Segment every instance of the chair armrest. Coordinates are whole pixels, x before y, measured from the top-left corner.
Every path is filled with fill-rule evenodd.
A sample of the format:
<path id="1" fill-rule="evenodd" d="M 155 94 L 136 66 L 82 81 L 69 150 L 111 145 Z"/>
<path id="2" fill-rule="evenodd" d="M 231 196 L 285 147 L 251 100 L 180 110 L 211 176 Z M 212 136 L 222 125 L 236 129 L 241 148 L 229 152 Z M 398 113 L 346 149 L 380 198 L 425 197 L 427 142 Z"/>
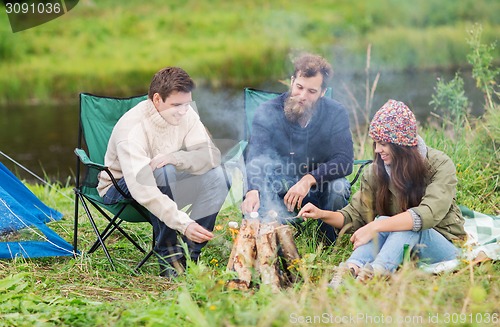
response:
<path id="1" fill-rule="evenodd" d="M 107 167 L 101 164 L 96 163 L 90 160 L 84 149 L 75 148 L 74 152 L 81 162 L 86 166 L 87 166 L 100 170 L 105 170 L 108 168 Z"/>
<path id="2" fill-rule="evenodd" d="M 222 159 L 222 163 L 226 166 L 231 165 L 237 166 L 239 161 L 243 156 L 245 150 L 249 142 L 245 141 L 240 141 L 236 144 L 230 149 L 225 153 Z"/>
<path id="3" fill-rule="evenodd" d="M 106 172 L 107 174 L 110 178 L 112 183 L 120 194 L 125 198 L 132 198 L 122 190 L 118 184 L 116 179 L 111 172 L 107 166 L 91 161 L 91 160 L 83 149 L 75 148 L 74 152 L 81 162 L 87 167 L 97 169 L 97 170 Z"/>
<path id="4" fill-rule="evenodd" d="M 361 165 L 363 166 L 372 162 L 374 160 L 368 159 L 357 159 L 359 160 L 354 160 L 354 165 Z"/>
<path id="5" fill-rule="evenodd" d="M 354 165 L 360 165 L 360 166 L 357 171 L 354 178 L 353 179 L 350 183 L 352 185 L 354 185 L 358 179 L 363 170 L 365 166 L 371 163 L 372 163 L 373 160 L 369 159 L 357 159 L 359 160 L 354 160 Z"/>

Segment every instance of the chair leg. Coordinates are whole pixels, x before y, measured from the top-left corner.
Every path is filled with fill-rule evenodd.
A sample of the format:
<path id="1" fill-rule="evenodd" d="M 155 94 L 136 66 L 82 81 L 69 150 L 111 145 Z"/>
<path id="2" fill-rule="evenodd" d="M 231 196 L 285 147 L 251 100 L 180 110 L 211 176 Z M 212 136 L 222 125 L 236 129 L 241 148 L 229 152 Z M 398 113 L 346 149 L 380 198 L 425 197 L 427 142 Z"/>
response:
<path id="1" fill-rule="evenodd" d="M 109 235 L 116 230 L 117 230 L 133 244 L 137 249 L 143 253 L 147 252 L 133 239 L 131 237 L 128 233 L 119 226 L 121 224 L 122 220 L 118 217 L 124 208 L 124 207 L 111 219 L 101 208 L 93 204 L 96 209 L 108 220 L 110 224 L 106 228 L 101 234 L 102 240 L 106 240 Z M 98 245 L 96 241 L 92 247 L 93 251 L 88 253 L 91 253 L 96 250 Z M 109 229 L 113 226 L 111 230 Z"/>
<path id="2" fill-rule="evenodd" d="M 82 206 L 83 206 L 86 213 L 89 218 L 89 220 L 98 239 L 96 242 L 100 242 L 99 243 L 102 247 L 105 254 L 113 269 L 114 271 L 116 268 L 114 265 L 113 261 L 104 243 L 104 240 L 102 239 L 98 229 L 92 216 L 90 211 L 85 202 L 84 199 L 81 199 Z"/>
<path id="3" fill-rule="evenodd" d="M 107 241 L 106 240 L 116 228 L 116 226 L 120 224 L 121 222 L 120 220 L 117 224 L 116 221 L 118 217 L 114 217 L 102 232 L 100 232 L 100 236 L 103 241 Z M 97 249 L 100 244 L 101 243 L 97 240 L 96 240 L 89 250 L 88 253 L 92 253 L 97 250 Z"/>
<path id="4" fill-rule="evenodd" d="M 124 207 L 112 218 L 107 215 L 102 209 L 102 208 L 96 205 L 91 200 L 90 202 L 99 212 L 104 217 L 108 220 L 109 223 L 104 230 L 100 232 L 90 211 L 84 197 L 78 194 L 78 198 L 82 204 L 88 217 L 94 231 L 97 237 L 97 239 L 88 252 L 91 253 L 97 250 L 100 245 L 102 247 L 105 254 L 113 269 L 116 270 L 114 263 L 105 244 L 106 239 L 116 230 L 117 230 L 124 236 L 139 250 L 143 253 L 147 253 L 142 246 L 141 246 L 124 230 L 119 225 L 124 221 L 118 217 L 125 207 Z M 146 255 L 138 264 L 134 269 L 134 272 L 138 273 L 138 269 L 140 269 L 154 253 L 155 239 L 154 230 L 151 250 Z M 151 223 L 148 217 L 144 218 Z M 76 213 L 79 208 L 75 208 Z M 75 225 L 77 222 L 76 217 L 75 219 Z"/>
<path id="5" fill-rule="evenodd" d="M 76 188 L 74 189 L 75 193 L 75 199 L 74 220 L 73 239 L 73 248 L 75 258 L 78 252 L 77 246 L 78 234 L 78 215 L 79 211 L 78 208 L 81 195 L 79 194 L 79 190 Z"/>
<path id="6" fill-rule="evenodd" d="M 134 272 L 137 273 L 138 273 L 138 271 L 149 259 L 154 253 L 154 252 L 152 249 L 138 264 L 134 269 Z"/>
<path id="7" fill-rule="evenodd" d="M 156 242 L 156 236 L 154 230 L 153 228 L 151 249 L 148 253 L 134 269 L 134 273 L 138 273 L 138 271 L 149 259 L 154 253 L 154 250 Z"/>
<path id="8" fill-rule="evenodd" d="M 229 177 L 229 175 L 226 168 L 223 168 L 223 172 L 227 187 L 228 187 L 228 191 L 231 201 L 231 202 L 234 206 L 235 202 L 236 204 L 232 189 L 231 180 Z"/>

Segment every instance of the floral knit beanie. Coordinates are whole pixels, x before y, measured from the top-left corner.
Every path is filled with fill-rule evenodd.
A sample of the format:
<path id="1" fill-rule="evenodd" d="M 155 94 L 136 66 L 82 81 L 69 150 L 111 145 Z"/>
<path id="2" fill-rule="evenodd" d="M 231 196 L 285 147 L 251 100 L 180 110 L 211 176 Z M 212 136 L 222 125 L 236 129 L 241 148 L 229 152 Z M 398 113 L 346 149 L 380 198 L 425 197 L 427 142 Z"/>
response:
<path id="1" fill-rule="evenodd" d="M 416 118 L 410 109 L 402 102 L 390 99 L 376 112 L 370 124 L 369 131 L 369 136 L 375 141 L 387 143 L 391 143 L 402 146 L 415 146 L 418 144 L 416 127 Z"/>

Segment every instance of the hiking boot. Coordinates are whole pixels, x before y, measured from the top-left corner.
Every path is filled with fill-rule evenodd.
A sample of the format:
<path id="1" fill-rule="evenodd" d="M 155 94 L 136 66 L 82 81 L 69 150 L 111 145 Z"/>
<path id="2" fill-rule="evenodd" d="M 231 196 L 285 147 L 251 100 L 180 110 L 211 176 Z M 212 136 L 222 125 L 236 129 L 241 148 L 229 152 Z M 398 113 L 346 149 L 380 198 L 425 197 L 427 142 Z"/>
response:
<path id="1" fill-rule="evenodd" d="M 160 272 L 159 276 L 161 277 L 170 278 L 176 278 L 180 276 L 185 270 L 186 264 L 186 260 L 183 256 L 177 260 L 172 262 L 167 263 L 166 261 L 162 260 L 160 262 Z"/>
<path id="2" fill-rule="evenodd" d="M 172 267 L 167 267 L 162 269 L 161 268 L 159 276 L 161 277 L 168 278 L 170 279 L 179 277 L 179 274 L 177 270 Z"/>
<path id="3" fill-rule="evenodd" d="M 347 264 L 348 263 L 342 262 L 336 267 L 334 275 L 330 282 L 329 281 L 328 287 L 333 289 L 335 290 L 339 288 L 342 283 L 345 274 L 349 274 L 353 277 L 355 277 L 355 271 L 353 268 L 349 268 Z"/>

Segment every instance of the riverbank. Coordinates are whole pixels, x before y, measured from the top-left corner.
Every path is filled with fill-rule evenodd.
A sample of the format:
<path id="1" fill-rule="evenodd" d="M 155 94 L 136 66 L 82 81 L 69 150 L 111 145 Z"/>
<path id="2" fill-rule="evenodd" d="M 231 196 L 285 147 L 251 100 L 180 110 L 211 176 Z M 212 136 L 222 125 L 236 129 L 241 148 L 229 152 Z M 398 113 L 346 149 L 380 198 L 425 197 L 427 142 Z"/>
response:
<path id="1" fill-rule="evenodd" d="M 107 1 L 82 1 L 70 12 L 51 22 L 19 33 L 11 33 L 6 15 L 0 16 L 0 103 L 35 103 L 53 101 L 64 101 L 83 91 L 119 96 L 144 93 L 153 73 L 167 65 L 181 65 L 201 84 L 211 88 L 236 87 L 261 84 L 285 78 L 290 71 L 289 56 L 298 51 L 305 50 L 318 52 L 330 59 L 337 71 L 355 73 L 364 71 L 367 45 L 372 44 L 371 66 L 375 70 L 449 69 L 464 66 L 469 48 L 466 41 L 467 31 L 476 21 L 483 25 L 483 42 L 489 45 L 500 33 L 500 22 L 496 14 L 500 9 L 500 2 L 488 0 L 466 0 L 457 5 L 455 0 L 423 1 L 419 6 L 403 3 L 396 6 L 379 1 L 359 2 L 337 1 L 333 3 L 317 0 L 291 3 L 284 1 L 253 1 L 249 3 L 218 1 L 193 1 L 180 5 L 166 4 L 161 1 L 136 2 L 130 0 L 117 2 Z M 494 56 L 500 58 L 500 48 Z"/>

